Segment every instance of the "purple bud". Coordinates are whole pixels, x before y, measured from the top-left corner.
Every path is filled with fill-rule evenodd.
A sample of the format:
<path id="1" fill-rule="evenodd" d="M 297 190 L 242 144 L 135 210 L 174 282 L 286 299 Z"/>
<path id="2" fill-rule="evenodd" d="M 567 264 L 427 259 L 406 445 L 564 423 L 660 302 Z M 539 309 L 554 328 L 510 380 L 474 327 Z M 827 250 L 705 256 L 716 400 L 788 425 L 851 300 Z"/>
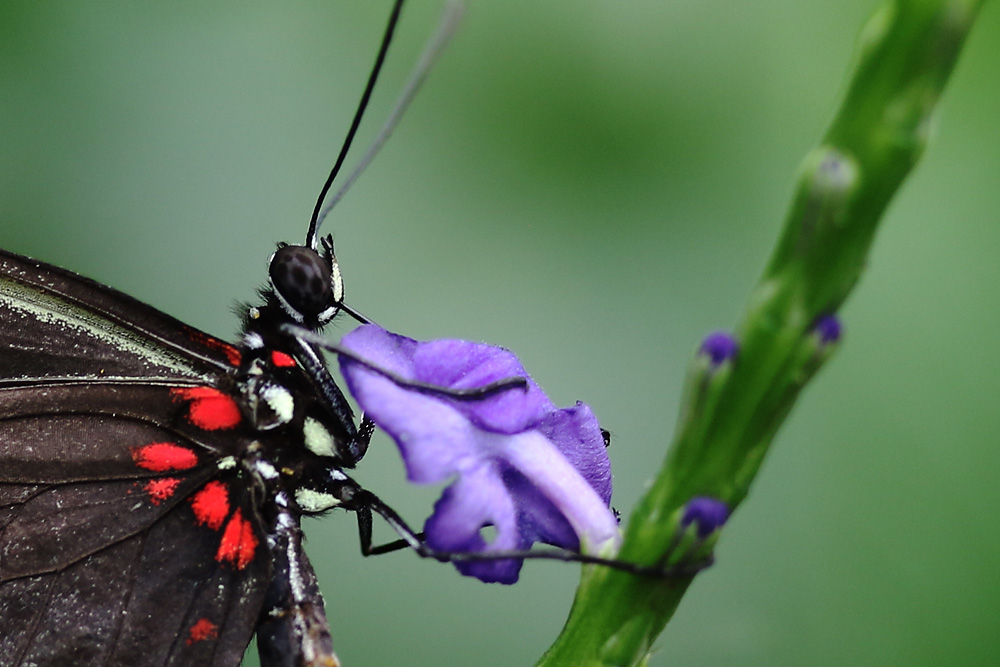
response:
<path id="1" fill-rule="evenodd" d="M 841 336 L 842 330 L 841 324 L 836 316 L 832 314 L 827 314 L 819 317 L 814 324 L 814 330 L 822 343 L 829 344 L 837 342 Z"/>
<path id="2" fill-rule="evenodd" d="M 700 349 L 700 353 L 709 356 L 713 364 L 717 366 L 734 357 L 737 353 L 740 345 L 730 333 L 723 331 L 716 331 L 707 335 L 703 340 Z"/>
<path id="3" fill-rule="evenodd" d="M 719 500 L 710 497 L 698 496 L 693 498 L 686 504 L 683 516 L 681 520 L 681 526 L 685 528 L 693 523 L 697 525 L 697 536 L 703 539 L 723 525 L 729 517 L 729 510 L 726 504 Z"/>

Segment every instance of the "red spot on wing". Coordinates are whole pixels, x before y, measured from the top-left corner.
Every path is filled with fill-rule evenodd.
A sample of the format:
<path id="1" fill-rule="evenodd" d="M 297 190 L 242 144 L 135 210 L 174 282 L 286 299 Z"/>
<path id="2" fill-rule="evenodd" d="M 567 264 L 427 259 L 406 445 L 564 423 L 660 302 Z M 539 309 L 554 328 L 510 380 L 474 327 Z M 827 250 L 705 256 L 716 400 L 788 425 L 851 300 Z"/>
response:
<path id="1" fill-rule="evenodd" d="M 223 345 L 222 349 L 231 365 L 235 366 L 239 366 L 241 362 L 241 352 L 236 348 L 229 345 Z"/>
<path id="2" fill-rule="evenodd" d="M 201 386 L 195 387 L 175 388 L 171 390 L 172 396 L 177 399 L 190 401 L 187 418 L 194 425 L 205 430 L 221 430 L 233 428 L 239 424 L 242 418 L 238 405 L 232 397 L 212 387 Z"/>
<path id="3" fill-rule="evenodd" d="M 191 468 L 199 464 L 195 452 L 188 448 L 168 442 L 154 443 L 133 449 L 132 453 L 133 459 L 138 467 L 157 472 L 173 470 L 183 470 Z"/>
<path id="4" fill-rule="evenodd" d="M 196 642 L 211 639 L 216 639 L 218 636 L 218 626 L 206 618 L 201 618 L 189 629 L 189 636 L 186 640 L 186 644 L 190 645 Z"/>
<path id="5" fill-rule="evenodd" d="M 222 536 L 219 548 L 215 557 L 217 561 L 230 563 L 237 569 L 243 569 L 251 562 L 255 554 L 258 542 L 250 522 L 244 519 L 239 507 L 227 523 Z"/>
<path id="6" fill-rule="evenodd" d="M 239 366 L 241 362 L 241 353 L 237 348 L 227 343 L 195 329 L 187 328 L 187 335 L 194 341 L 212 349 L 223 353 L 226 357 L 228 362 L 234 366 Z"/>
<path id="7" fill-rule="evenodd" d="M 275 350 L 271 352 L 271 359 L 273 364 L 278 367 L 292 367 L 296 365 L 295 359 L 292 356 L 280 351 Z"/>
<path id="8" fill-rule="evenodd" d="M 198 524 L 208 526 L 214 530 L 218 530 L 228 515 L 230 508 L 228 487 L 224 483 L 217 481 L 210 481 L 191 497 L 191 501 L 193 510 Z"/>
<path id="9" fill-rule="evenodd" d="M 174 493 L 182 480 L 175 478 L 160 478 L 149 481 L 144 487 L 151 501 L 154 505 L 158 505 L 165 500 L 169 499 Z"/>

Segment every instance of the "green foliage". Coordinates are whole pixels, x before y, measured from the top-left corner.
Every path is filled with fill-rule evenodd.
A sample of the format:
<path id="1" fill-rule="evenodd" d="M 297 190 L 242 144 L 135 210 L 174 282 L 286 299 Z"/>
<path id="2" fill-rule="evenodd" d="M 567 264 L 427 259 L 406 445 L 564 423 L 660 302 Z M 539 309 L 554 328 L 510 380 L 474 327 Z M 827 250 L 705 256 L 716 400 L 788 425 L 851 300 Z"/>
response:
<path id="1" fill-rule="evenodd" d="M 781 237 L 736 332 L 741 352 L 719 374 L 697 359 L 689 376 L 677 434 L 661 471 L 631 516 L 619 558 L 642 564 L 663 563 L 678 531 L 678 510 L 694 496 L 716 497 L 734 509 L 746 496 L 776 432 L 806 382 L 829 355 L 829 346 L 810 331 L 820 317 L 835 313 L 861 275 L 878 222 L 889 201 L 919 157 L 925 145 L 931 116 L 980 4 L 977 0 L 902 0 L 888 2 L 872 17 L 862 34 L 857 65 L 843 103 L 821 145 L 807 156 Z M 656 580 L 591 567 L 586 568 L 565 630 L 539 664 L 544 666 L 643 665 L 653 642 L 674 613 L 692 577 Z"/>

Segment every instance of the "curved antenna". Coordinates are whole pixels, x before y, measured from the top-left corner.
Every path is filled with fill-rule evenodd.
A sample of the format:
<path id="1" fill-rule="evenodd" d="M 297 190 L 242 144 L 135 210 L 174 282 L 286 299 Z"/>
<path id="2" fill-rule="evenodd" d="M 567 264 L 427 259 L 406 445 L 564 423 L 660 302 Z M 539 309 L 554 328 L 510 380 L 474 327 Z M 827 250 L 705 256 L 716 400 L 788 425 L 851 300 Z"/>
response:
<path id="1" fill-rule="evenodd" d="M 326 195 L 341 167 L 355 135 L 381 69 L 398 20 L 404 0 L 395 0 L 376 60 L 348 132 L 336 161 L 322 188 L 311 218 L 310 225 L 306 240 L 306 246 L 314 250 L 317 248 L 317 234 L 319 223 L 319 213 Z"/>
<path id="2" fill-rule="evenodd" d="M 392 133 L 442 51 L 456 31 L 464 9 L 460 1 L 448 2 L 435 33 L 425 47 L 389 117 L 383 125 L 375 139 L 358 164 L 318 215 L 315 226 L 317 230 L 332 209 L 339 201 L 367 167 Z"/>

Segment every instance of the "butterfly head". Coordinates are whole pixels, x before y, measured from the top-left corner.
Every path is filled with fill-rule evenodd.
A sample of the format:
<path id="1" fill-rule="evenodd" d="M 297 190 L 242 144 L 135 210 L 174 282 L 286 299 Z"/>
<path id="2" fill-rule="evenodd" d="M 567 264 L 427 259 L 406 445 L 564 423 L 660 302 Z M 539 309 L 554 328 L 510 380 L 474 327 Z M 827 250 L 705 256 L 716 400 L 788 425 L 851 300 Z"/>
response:
<path id="1" fill-rule="evenodd" d="M 323 238 L 323 254 L 307 246 L 281 245 L 270 258 L 268 271 L 271 285 L 283 309 L 295 322 L 311 327 L 322 326 L 329 322 L 341 308 L 344 296 L 343 281 L 333 249 L 332 239 Z"/>

